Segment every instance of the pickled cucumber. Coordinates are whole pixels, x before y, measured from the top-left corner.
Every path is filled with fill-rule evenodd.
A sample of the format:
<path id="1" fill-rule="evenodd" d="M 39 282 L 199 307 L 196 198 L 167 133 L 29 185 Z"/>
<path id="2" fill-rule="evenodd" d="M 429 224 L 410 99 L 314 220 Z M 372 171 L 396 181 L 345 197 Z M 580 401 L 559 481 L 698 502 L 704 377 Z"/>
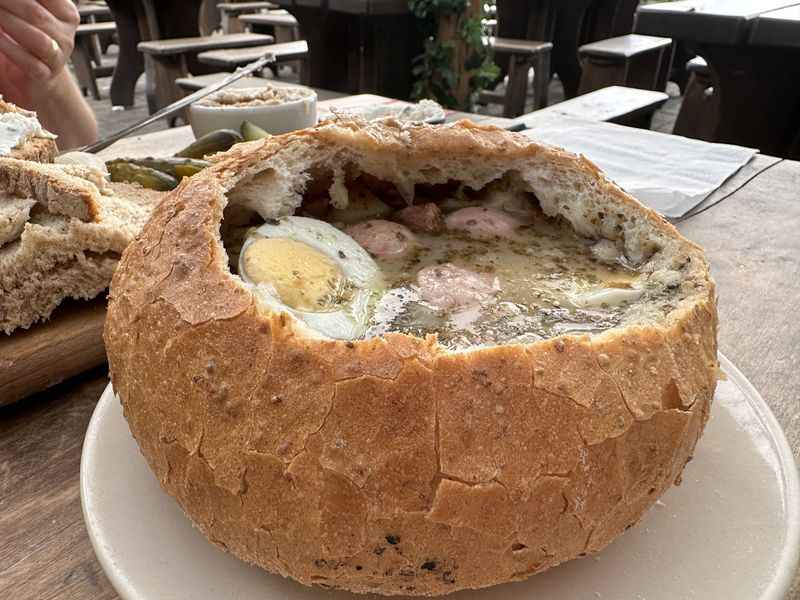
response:
<path id="1" fill-rule="evenodd" d="M 208 155 L 228 150 L 235 144 L 244 141 L 242 135 L 237 131 L 226 129 L 221 129 L 209 133 L 201 137 L 173 156 L 183 158 L 201 159 Z"/>
<path id="2" fill-rule="evenodd" d="M 191 176 L 209 166 L 209 162 L 201 160 L 184 158 L 156 158 L 148 157 L 146 158 L 129 158 L 113 159 L 107 163 L 125 162 L 157 170 L 177 178 L 179 180 L 185 177 Z"/>
<path id="3" fill-rule="evenodd" d="M 159 191 L 168 191 L 173 189 L 177 186 L 178 182 L 176 177 L 155 169 L 125 161 L 108 161 L 107 166 L 112 182 L 123 182 L 136 183 L 146 188 Z"/>
<path id="4" fill-rule="evenodd" d="M 253 141 L 269 137 L 271 134 L 265 130 L 250 121 L 244 120 L 241 126 L 240 131 L 245 141 Z"/>

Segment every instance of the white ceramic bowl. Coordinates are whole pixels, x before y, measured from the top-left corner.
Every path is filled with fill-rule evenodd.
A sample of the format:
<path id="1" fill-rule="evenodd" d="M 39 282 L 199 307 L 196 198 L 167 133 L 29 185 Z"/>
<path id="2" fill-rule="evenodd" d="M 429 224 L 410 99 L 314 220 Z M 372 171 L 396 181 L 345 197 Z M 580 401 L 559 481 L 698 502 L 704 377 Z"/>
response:
<path id="1" fill-rule="evenodd" d="M 301 87 L 284 87 L 270 86 L 265 88 L 246 88 L 223 90 L 194 103 L 189 109 L 190 122 L 194 133 L 198 138 L 212 131 L 220 129 L 232 129 L 238 131 L 246 119 L 273 135 L 313 126 L 317 121 L 317 95 L 312 89 Z M 274 103 L 253 103 L 252 100 L 263 99 L 272 94 L 278 97 Z"/>

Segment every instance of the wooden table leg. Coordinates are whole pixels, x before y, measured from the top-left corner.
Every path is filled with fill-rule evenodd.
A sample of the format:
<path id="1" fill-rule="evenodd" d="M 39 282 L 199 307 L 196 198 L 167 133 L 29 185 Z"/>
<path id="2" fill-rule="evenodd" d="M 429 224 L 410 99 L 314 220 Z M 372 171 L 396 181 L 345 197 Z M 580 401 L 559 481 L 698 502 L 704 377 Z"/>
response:
<path id="1" fill-rule="evenodd" d="M 719 120 L 714 137 L 715 141 L 758 148 L 762 153 L 785 157 L 789 155 L 795 137 L 800 128 L 800 49 L 755 47 L 751 46 L 738 47 L 698 44 L 695 51 L 708 62 L 716 92 L 719 96 Z"/>
<path id="2" fill-rule="evenodd" d="M 303 80 L 307 85 L 350 94 L 368 92 L 399 99 L 407 99 L 412 85 L 410 67 L 412 59 L 422 52 L 422 40 L 414 19 L 410 14 L 394 15 L 366 15 L 362 16 L 322 10 L 318 7 L 292 5 L 291 12 L 298 21 L 301 37 L 307 41 L 309 48 L 309 58 L 302 71 Z"/>
<path id="3" fill-rule="evenodd" d="M 96 100 L 100 100 L 100 95 L 92 65 L 91 56 L 91 36 L 86 35 L 76 36 L 75 45 L 71 59 L 79 85 L 82 91 L 91 93 L 92 97 Z"/>
<path id="4" fill-rule="evenodd" d="M 357 93 L 349 84 L 346 54 L 347 27 L 345 15 L 323 11 L 316 7 L 293 6 L 291 10 L 298 22 L 302 38 L 308 42 L 310 60 L 306 72 L 310 86 L 348 93 Z"/>
<path id="5" fill-rule="evenodd" d="M 91 43 L 91 53 L 94 64 L 98 67 L 102 67 L 102 59 L 103 51 L 99 35 L 90 35 Z M 93 15 L 87 19 L 87 23 L 97 23 L 97 18 Z"/>
<path id="6" fill-rule="evenodd" d="M 800 160 L 800 129 L 798 129 L 797 134 L 790 146 L 788 153 L 788 158 L 795 160 Z"/>
<path id="7" fill-rule="evenodd" d="M 241 33 L 245 32 L 246 28 L 243 22 L 239 19 L 240 13 L 226 10 L 221 14 L 221 26 L 223 34 Z"/>
<path id="8" fill-rule="evenodd" d="M 548 105 L 548 93 L 550 80 L 551 66 L 551 51 L 547 50 L 540 52 L 534 56 L 533 63 L 534 72 L 533 91 L 533 110 L 537 110 L 544 108 Z"/>
<path id="9" fill-rule="evenodd" d="M 525 107 L 528 85 L 528 75 L 531 64 L 531 60 L 528 55 L 516 54 L 512 54 L 509 64 L 508 77 L 508 82 L 505 96 L 503 117 L 508 118 L 515 118 L 525 113 Z"/>
<path id="10" fill-rule="evenodd" d="M 149 110 L 151 114 L 184 96 L 175 82 L 178 79 L 189 75 L 185 54 L 179 55 L 145 55 L 146 75 L 146 92 Z M 175 117 L 170 120 L 170 126 L 174 125 Z"/>
<path id="11" fill-rule="evenodd" d="M 590 41 L 595 41 L 628 34 L 632 32 L 635 12 L 640 0 L 596 0 L 592 9 L 590 32 Z"/>
<path id="12" fill-rule="evenodd" d="M 120 48 L 116 66 L 113 73 L 110 89 L 111 105 L 130 107 L 134 105 L 135 91 L 136 82 L 144 71 L 145 66 L 142 54 L 138 52 L 137 46 L 141 39 L 137 13 L 135 7 L 138 3 L 127 0 L 106 0 L 116 22 Z"/>
<path id="13" fill-rule="evenodd" d="M 596 0 L 573 0 L 561 4 L 558 8 L 558 12 L 556 20 L 556 32 L 554 38 L 558 42 L 554 44 L 552 57 L 553 69 L 558 75 L 563 85 L 566 98 L 571 98 L 577 95 L 581 76 L 581 67 L 578 57 L 578 50 L 579 46 L 590 41 L 596 41 L 586 39 L 588 32 L 584 26 L 590 6 Z"/>
<path id="14" fill-rule="evenodd" d="M 543 41 L 552 42 L 557 31 L 558 5 L 557 0 L 496 0 L 497 12 L 497 37 L 513 39 Z M 503 74 L 508 73 L 512 59 L 506 54 L 497 54 L 494 61 L 499 65 Z"/>

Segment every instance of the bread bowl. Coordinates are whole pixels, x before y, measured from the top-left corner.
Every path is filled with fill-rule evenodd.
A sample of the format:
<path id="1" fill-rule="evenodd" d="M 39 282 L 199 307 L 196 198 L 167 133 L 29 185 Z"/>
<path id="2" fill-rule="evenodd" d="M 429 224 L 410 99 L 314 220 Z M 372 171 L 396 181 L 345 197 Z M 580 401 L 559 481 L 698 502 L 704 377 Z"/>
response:
<path id="1" fill-rule="evenodd" d="M 160 483 L 210 541 L 244 560 L 305 584 L 390 595 L 433 595 L 524 579 L 562 562 L 599 551 L 630 526 L 680 477 L 706 422 L 716 383 L 716 313 L 714 288 L 702 250 L 679 235 L 671 225 L 610 183 L 589 160 L 497 129 L 464 122 L 443 126 L 341 119 L 309 129 L 233 147 L 204 172 L 183 182 L 156 210 L 138 238 L 126 250 L 112 282 L 105 338 L 113 384 L 140 449 Z M 412 202 L 423 192 L 443 206 L 452 190 L 483 190 L 498 182 L 535 204 L 538 219 L 549 219 L 588 247 L 608 238 L 635 267 L 643 290 L 614 323 L 589 333 L 550 329 L 533 341 L 443 343 L 435 336 L 391 330 L 336 340 L 300 311 L 279 307 L 252 278 L 244 253 L 250 236 L 270 237 L 269 227 L 281 225 L 295 212 L 313 213 L 320 199 L 343 210 L 359 182 L 369 181 L 373 192 Z M 492 196 L 478 194 L 477 209 Z M 242 224 L 259 226 L 242 234 Z"/>

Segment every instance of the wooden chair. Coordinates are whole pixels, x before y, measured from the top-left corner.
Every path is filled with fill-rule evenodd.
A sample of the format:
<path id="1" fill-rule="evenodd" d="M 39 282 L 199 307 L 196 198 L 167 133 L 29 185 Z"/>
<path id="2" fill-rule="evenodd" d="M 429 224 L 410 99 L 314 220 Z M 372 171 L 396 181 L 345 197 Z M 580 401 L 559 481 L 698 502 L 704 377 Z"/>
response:
<path id="1" fill-rule="evenodd" d="M 686 63 L 686 69 L 689 75 L 683 102 L 675 123 L 673 134 L 708 141 L 715 141 L 716 130 L 719 122 L 719 95 L 714 86 L 711 72 L 705 60 L 700 57 L 695 57 Z"/>
<path id="2" fill-rule="evenodd" d="M 653 113 L 670 98 L 666 93 L 629 87 L 609 86 L 524 115 L 516 119 L 509 128 L 524 124 L 525 128 L 534 129 L 540 124 L 565 117 L 573 117 L 591 121 L 616 123 L 636 127 L 649 128 Z"/>
<path id="3" fill-rule="evenodd" d="M 95 100 L 99 100 L 101 96 L 97 84 L 96 78 L 108 76 L 112 74 L 114 67 L 110 65 L 104 65 L 102 61 L 102 53 L 96 48 L 97 36 L 113 34 L 116 30 L 115 22 L 100 22 L 98 23 L 85 23 L 78 26 L 75 35 L 75 44 L 71 59 L 79 85 L 85 96 L 89 92 Z"/>
<path id="4" fill-rule="evenodd" d="M 579 48 L 582 70 L 578 93 L 582 94 L 612 85 L 619 85 L 644 89 L 664 91 L 671 61 L 672 39 L 634 34 L 629 34 L 584 45 Z"/>
<path id="5" fill-rule="evenodd" d="M 273 34 L 278 43 L 295 41 L 299 40 L 299 29 L 297 19 L 286 11 L 273 11 L 268 13 L 244 14 L 239 17 L 240 22 L 250 27 L 253 32 L 260 32 L 261 27 L 270 29 L 263 32 Z"/>
<path id="6" fill-rule="evenodd" d="M 212 50 L 263 46 L 274 41 L 271 36 L 247 33 L 203 37 L 179 38 L 140 42 L 137 49 L 145 55 L 145 69 L 147 77 L 146 93 L 151 114 L 183 96 L 175 83 L 176 79 L 188 76 L 190 72 L 187 61 L 188 57 Z"/>
<path id="7" fill-rule="evenodd" d="M 220 13 L 223 33 L 239 33 L 245 31 L 245 27 L 240 18 L 241 16 L 279 8 L 278 5 L 268 2 L 226 2 L 216 5 Z"/>
<path id="8" fill-rule="evenodd" d="M 227 71 L 232 71 L 239 67 L 254 61 L 268 52 L 274 54 L 277 64 L 296 61 L 300 63 L 299 73 L 301 82 L 306 83 L 307 73 L 307 66 L 309 55 L 307 41 L 301 40 L 299 41 L 251 47 L 208 51 L 198 54 L 198 60 L 202 63 L 220 68 Z"/>
<path id="9" fill-rule="evenodd" d="M 80 23 L 92 23 L 113 21 L 110 10 L 106 4 L 86 4 L 78 3 L 77 7 L 80 17 Z M 113 33 L 103 36 L 97 35 L 92 37 L 92 57 L 94 62 L 99 65 L 102 61 L 102 56 L 111 42 Z"/>
<path id="10" fill-rule="evenodd" d="M 508 83 L 504 95 L 489 91 L 482 92 L 479 96 L 479 103 L 499 103 L 503 105 L 503 116 L 507 118 L 517 117 L 525 112 L 528 87 L 528 76 L 530 69 L 534 68 L 533 95 L 533 103 L 535 110 L 547 106 L 548 89 L 550 78 L 550 58 L 553 44 L 548 42 L 500 38 L 486 38 L 496 54 L 509 55 L 508 70 Z"/>

